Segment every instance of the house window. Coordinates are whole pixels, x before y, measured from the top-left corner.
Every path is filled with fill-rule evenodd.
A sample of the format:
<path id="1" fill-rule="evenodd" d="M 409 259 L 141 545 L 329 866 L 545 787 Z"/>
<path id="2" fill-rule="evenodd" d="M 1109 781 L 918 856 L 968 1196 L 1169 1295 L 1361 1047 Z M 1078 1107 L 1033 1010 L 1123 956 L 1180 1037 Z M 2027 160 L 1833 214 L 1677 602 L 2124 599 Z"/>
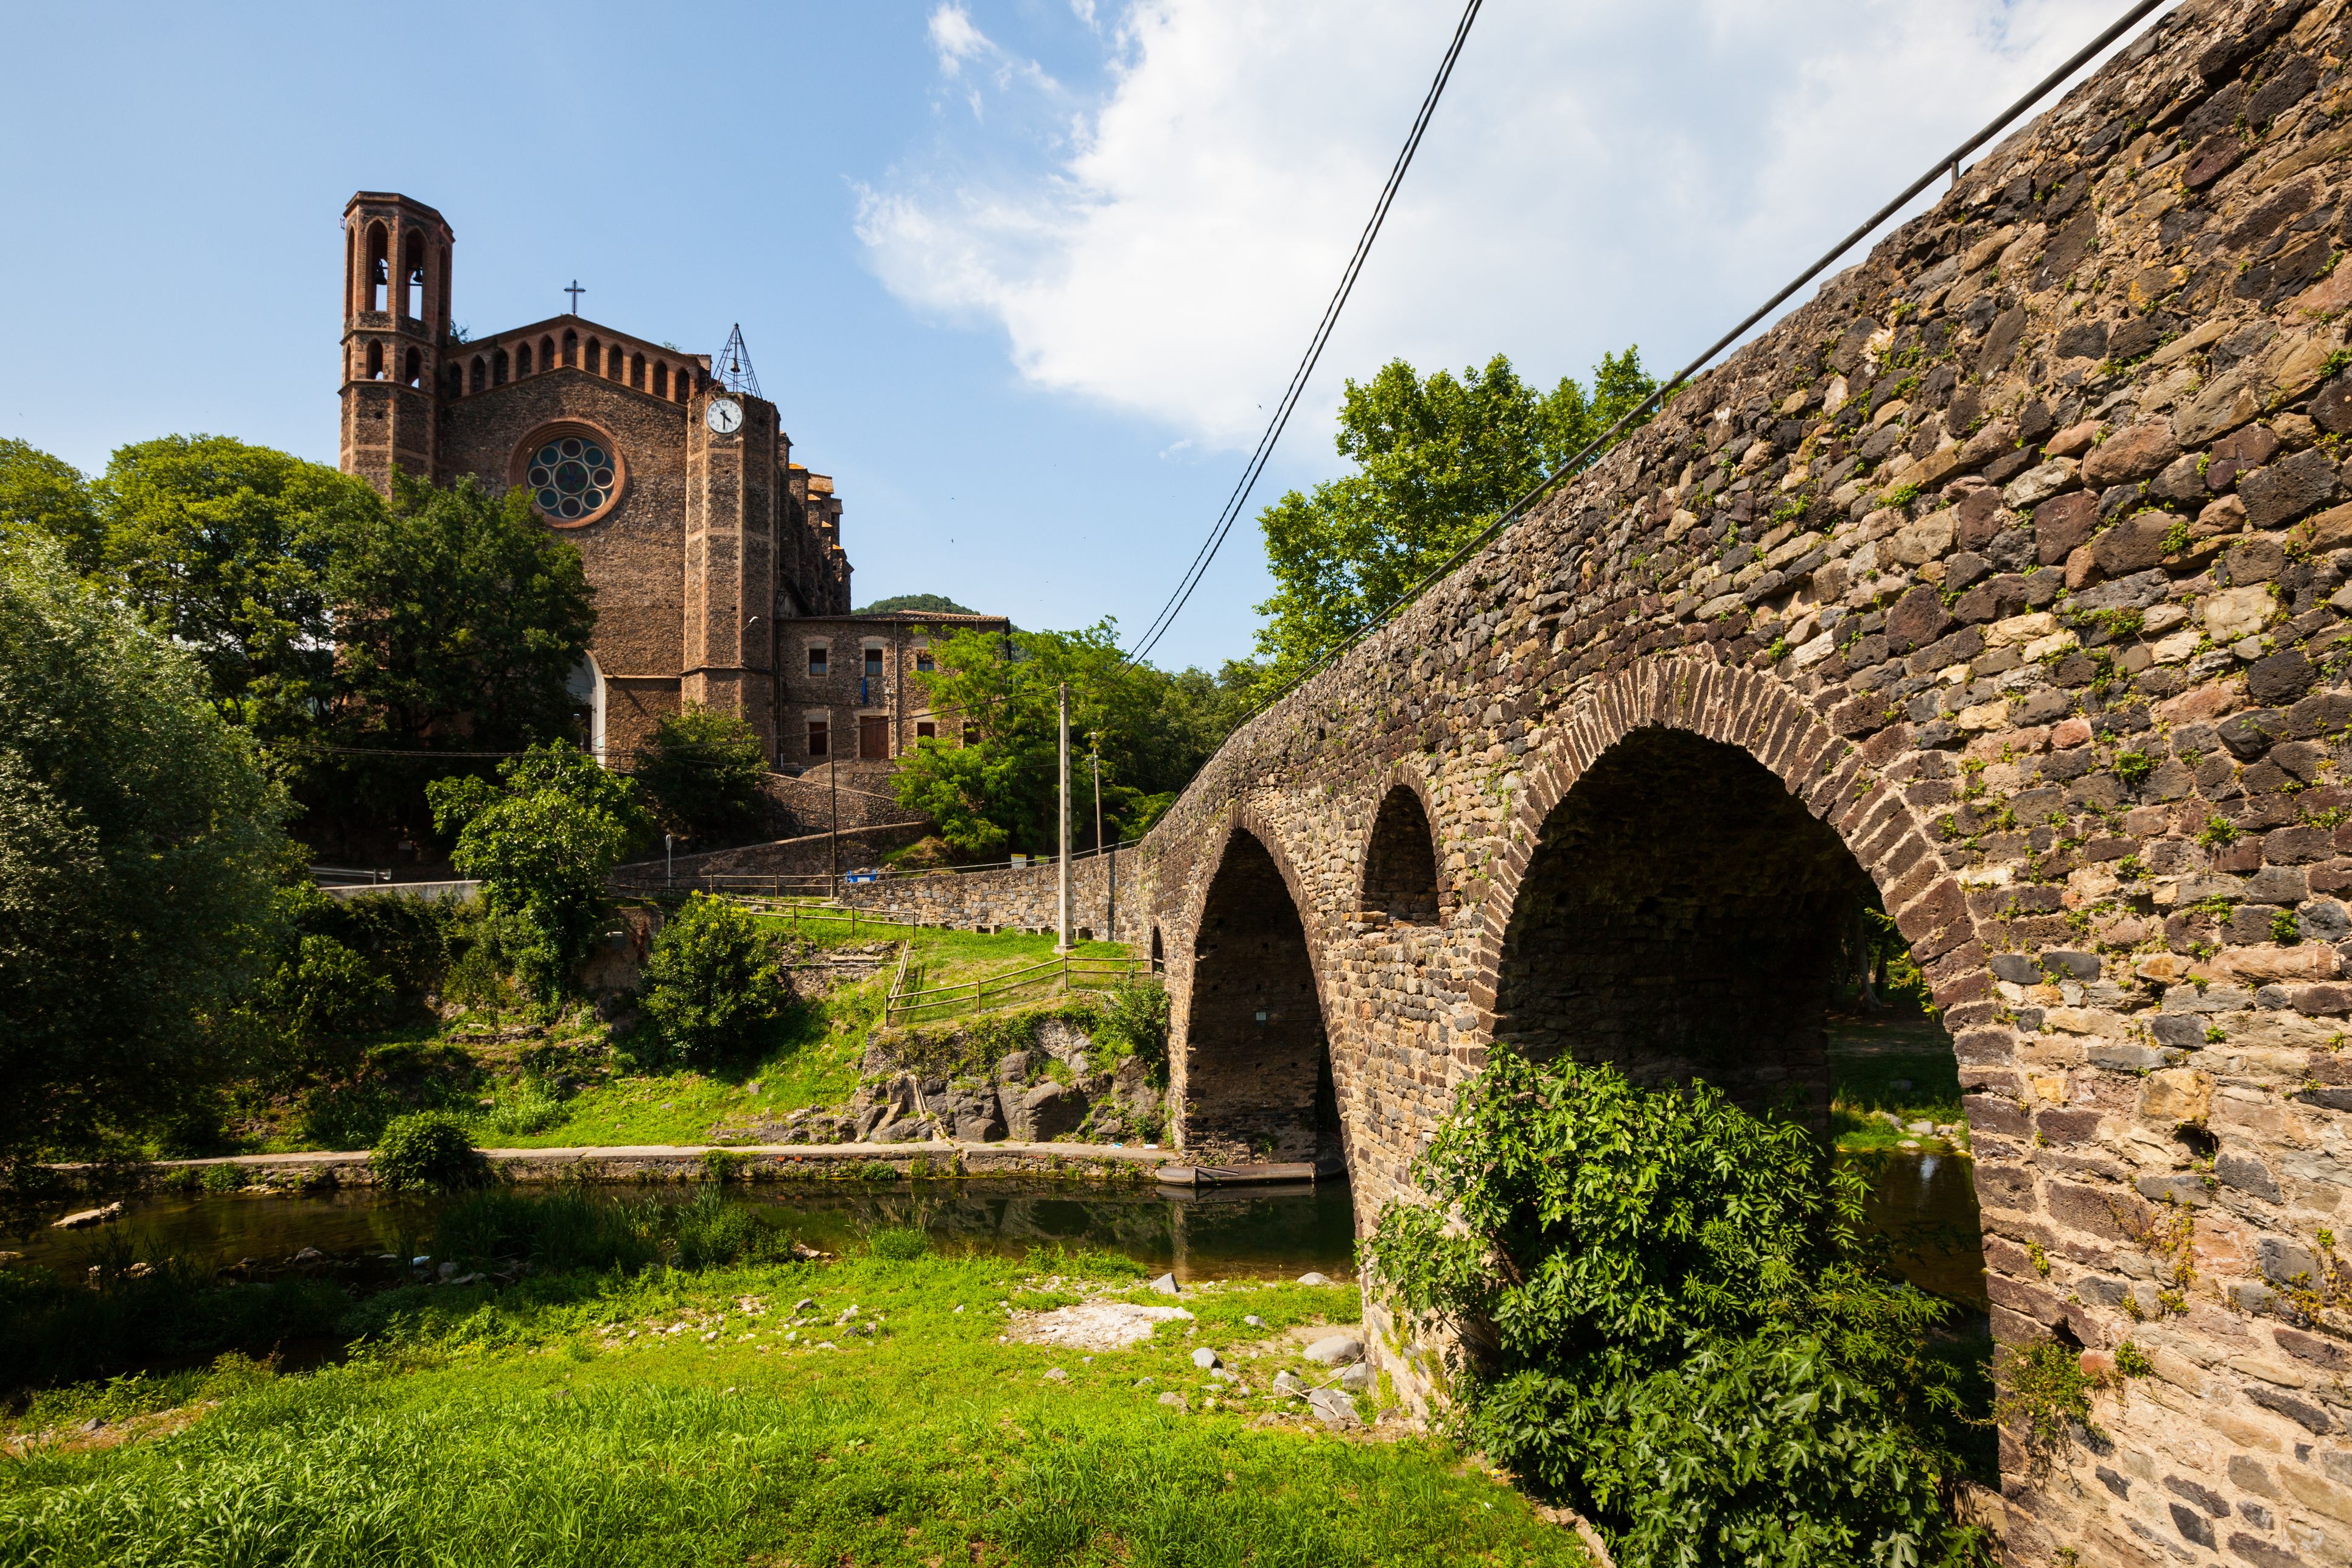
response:
<path id="1" fill-rule="evenodd" d="M 815 718 L 807 721 L 808 754 L 813 757 L 824 757 L 829 755 L 829 722 L 826 719 Z"/>
<path id="2" fill-rule="evenodd" d="M 916 733 L 918 740 L 934 739 L 936 735 L 936 724 L 929 721 L 919 721 L 916 725 Z"/>
<path id="3" fill-rule="evenodd" d="M 927 673 L 933 672 L 935 667 L 930 650 L 927 647 L 916 650 L 915 668 L 919 672 Z"/>
<path id="4" fill-rule="evenodd" d="M 807 652 L 809 676 L 824 677 L 828 670 L 827 658 L 829 650 L 824 646 L 810 646 Z"/>
<path id="5" fill-rule="evenodd" d="M 878 647 L 866 647 L 864 651 L 865 674 L 869 679 L 879 679 L 883 670 L 883 650 Z"/>
<path id="6" fill-rule="evenodd" d="M 979 727 L 975 722 L 968 721 L 962 727 L 961 742 L 964 746 L 972 746 L 978 744 L 981 739 Z"/>

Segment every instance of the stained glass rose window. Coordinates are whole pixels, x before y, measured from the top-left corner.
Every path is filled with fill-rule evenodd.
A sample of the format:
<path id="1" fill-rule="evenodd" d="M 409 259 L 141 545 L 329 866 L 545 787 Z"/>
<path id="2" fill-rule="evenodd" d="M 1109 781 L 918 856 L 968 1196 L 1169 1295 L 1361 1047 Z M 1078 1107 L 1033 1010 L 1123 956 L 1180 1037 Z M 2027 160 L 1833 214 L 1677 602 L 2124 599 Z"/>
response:
<path id="1" fill-rule="evenodd" d="M 568 435 L 549 439 L 530 454 L 525 479 L 541 510 L 553 520 L 574 521 L 600 511 L 612 497 L 616 482 L 616 462 L 604 446 L 593 437 Z"/>

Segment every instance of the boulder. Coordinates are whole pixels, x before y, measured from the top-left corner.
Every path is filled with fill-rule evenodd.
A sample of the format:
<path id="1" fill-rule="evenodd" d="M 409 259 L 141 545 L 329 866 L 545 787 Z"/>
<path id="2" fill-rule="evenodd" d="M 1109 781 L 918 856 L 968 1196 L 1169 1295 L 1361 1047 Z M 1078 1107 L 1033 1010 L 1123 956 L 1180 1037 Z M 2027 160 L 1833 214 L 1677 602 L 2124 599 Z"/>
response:
<path id="1" fill-rule="evenodd" d="M 1309 1406 L 1316 1417 L 1327 1426 L 1338 1430 L 1359 1428 L 1362 1424 L 1349 1395 L 1335 1389 L 1318 1388 L 1311 1391 L 1307 1396 Z"/>
<path id="2" fill-rule="evenodd" d="M 1076 1128 L 1085 1121 L 1088 1108 L 1085 1096 L 1074 1088 L 1049 1080 L 1024 1093 L 1008 1108 L 1007 1119 L 1013 1138 L 1029 1142 L 1050 1141 Z"/>
<path id="3" fill-rule="evenodd" d="M 1172 1272 L 1164 1274 L 1149 1282 L 1148 1289 L 1156 1293 L 1171 1296 L 1180 1294 L 1181 1289 Z"/>
<path id="4" fill-rule="evenodd" d="M 1348 1367 L 1338 1379 L 1338 1387 L 1350 1394 L 1370 1393 L 1376 1378 L 1368 1363 L 1359 1362 Z"/>
<path id="5" fill-rule="evenodd" d="M 1191 1355 L 1192 1363 L 1198 1369 L 1204 1371 L 1212 1370 L 1221 1365 L 1221 1359 L 1213 1349 L 1203 1346 L 1195 1349 Z"/>
<path id="6" fill-rule="evenodd" d="M 52 1224 L 51 1228 L 82 1228 L 110 1222 L 120 1217 L 123 1212 L 122 1205 L 118 1200 L 101 1207 L 70 1213 Z"/>
<path id="7" fill-rule="evenodd" d="M 959 1142 L 994 1142 L 1005 1138 L 1007 1126 L 995 1088 L 988 1083 L 956 1083 L 930 1100 L 931 1110 L 950 1135 Z"/>
<path id="8" fill-rule="evenodd" d="M 1309 1345 L 1305 1352 L 1307 1359 L 1326 1365 L 1339 1365 L 1360 1361 L 1365 1353 L 1361 1338 L 1352 1333 L 1339 1333 L 1324 1337 Z"/>

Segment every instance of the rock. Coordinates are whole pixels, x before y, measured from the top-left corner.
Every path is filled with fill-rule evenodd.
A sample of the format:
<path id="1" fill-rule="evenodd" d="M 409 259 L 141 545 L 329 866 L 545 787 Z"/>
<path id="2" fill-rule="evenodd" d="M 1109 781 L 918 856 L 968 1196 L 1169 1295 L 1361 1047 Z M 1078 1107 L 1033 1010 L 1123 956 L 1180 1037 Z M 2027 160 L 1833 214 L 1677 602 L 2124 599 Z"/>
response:
<path id="1" fill-rule="evenodd" d="M 1007 1120 L 1012 1137 L 1027 1142 L 1046 1142 L 1076 1129 L 1085 1121 L 1088 1109 L 1086 1098 L 1074 1088 L 1049 1080 L 1029 1090 L 1007 1108 Z"/>
<path id="2" fill-rule="evenodd" d="M 2218 591 L 2206 596 L 2200 607 L 2208 637 L 2220 643 L 2232 642 L 2259 632 L 2275 611 L 2275 601 L 2268 589 L 2259 584 Z"/>
<path id="3" fill-rule="evenodd" d="M 2163 1124 L 2204 1123 L 2210 1113 L 2214 1080 L 2208 1075 L 2192 1068 L 2165 1068 L 2149 1074 L 2142 1087 L 2139 1110 L 2144 1118 Z"/>
<path id="4" fill-rule="evenodd" d="M 1316 1388 L 1306 1396 L 1314 1415 L 1327 1426 L 1336 1430 L 1348 1430 L 1360 1427 L 1362 1424 L 1349 1395 L 1335 1389 Z"/>
<path id="5" fill-rule="evenodd" d="M 1112 1351 L 1130 1348 L 1149 1341 L 1161 1322 L 1192 1320 L 1192 1314 L 1180 1308 L 1113 1301 L 1088 1301 L 1038 1313 L 1014 1313 L 1005 1336 L 1010 1342 L 1066 1346 L 1089 1351 Z"/>
<path id="6" fill-rule="evenodd" d="M 120 1217 L 123 1212 L 122 1205 L 118 1200 L 101 1207 L 70 1213 L 52 1224 L 51 1228 L 82 1228 L 110 1222 Z"/>
<path id="7" fill-rule="evenodd" d="M 1189 1402 L 1184 1395 L 1174 1391 L 1166 1391 L 1158 1395 L 1157 1402 L 1160 1405 L 1171 1406 L 1181 1413 L 1189 1413 Z"/>
<path id="8" fill-rule="evenodd" d="M 1338 1379 L 1338 1386 L 1348 1393 L 1358 1394 L 1370 1392 L 1373 1387 L 1375 1376 L 1368 1363 L 1359 1362 L 1348 1367 Z"/>
<path id="9" fill-rule="evenodd" d="M 1333 1282 L 1328 1277 L 1318 1271 L 1310 1271 L 1299 1277 L 1296 1282 L 1301 1285 L 1315 1286 L 1329 1285 Z"/>
<path id="10" fill-rule="evenodd" d="M 1255 1314 L 1245 1315 L 1243 1321 L 1245 1326 L 1263 1329 L 1265 1325 L 1263 1319 Z"/>
<path id="11" fill-rule="evenodd" d="M 298 1265 L 325 1261 L 325 1255 L 314 1247 L 305 1247 L 296 1253 L 289 1261 Z"/>
<path id="12" fill-rule="evenodd" d="M 1006 1136 L 1007 1125 L 995 1088 L 986 1083 L 954 1085 L 930 1100 L 930 1109 L 957 1142 L 998 1142 Z"/>
<path id="13" fill-rule="evenodd" d="M 1180 1287 L 1171 1271 L 1162 1275 L 1150 1281 L 1147 1288 L 1154 1292 L 1165 1295 L 1173 1296 L 1180 1294 Z"/>
<path id="14" fill-rule="evenodd" d="M 1214 1350 L 1205 1346 L 1197 1348 L 1192 1352 L 1191 1361 L 1196 1368 L 1205 1371 L 1216 1368 L 1221 1365 L 1220 1358 Z"/>
<path id="15" fill-rule="evenodd" d="M 2077 481 L 2078 464 L 2072 458 L 2053 458 L 2030 469 L 2011 480 L 2002 492 L 2003 504 L 2012 510 L 2027 509 L 2063 490 L 2074 488 Z"/>
<path id="16" fill-rule="evenodd" d="M 1908 1122 L 1905 1127 L 1905 1131 L 1915 1135 L 1930 1135 L 1935 1130 L 1932 1122 L 1924 1119 Z"/>
<path id="17" fill-rule="evenodd" d="M 1290 1396 L 1303 1396 L 1310 1387 L 1288 1370 L 1278 1372 L 1273 1381 L 1273 1387 L 1276 1393 Z"/>
<path id="18" fill-rule="evenodd" d="M 2156 474 L 2181 454 L 2168 419 L 2160 417 L 2141 421 L 2114 434 L 2088 452 L 2082 464 L 2082 478 L 2088 486 L 2099 489 L 2139 479 Z"/>
<path id="19" fill-rule="evenodd" d="M 452 1280 L 458 1274 L 458 1265 L 454 1261 L 444 1261 L 438 1265 L 437 1277 L 445 1282 Z"/>
<path id="20" fill-rule="evenodd" d="M 1360 1361 L 1364 1353 L 1363 1342 L 1358 1335 L 1348 1333 L 1339 1333 L 1328 1336 L 1310 1344 L 1305 1352 L 1307 1358 L 1322 1364 L 1336 1365 Z"/>
<path id="21" fill-rule="evenodd" d="M 1068 1374 L 1066 1370 L 1059 1367 L 1053 1367 L 1042 1374 L 1045 1381 L 1064 1382 L 1068 1381 Z"/>

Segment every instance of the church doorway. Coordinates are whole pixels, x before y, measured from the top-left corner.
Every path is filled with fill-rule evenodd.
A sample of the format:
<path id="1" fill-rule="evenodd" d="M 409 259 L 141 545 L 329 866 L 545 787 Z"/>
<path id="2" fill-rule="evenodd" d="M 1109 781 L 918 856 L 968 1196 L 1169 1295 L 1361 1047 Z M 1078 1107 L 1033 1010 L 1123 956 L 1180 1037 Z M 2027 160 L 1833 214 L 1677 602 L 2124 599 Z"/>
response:
<path id="1" fill-rule="evenodd" d="M 605 752 L 606 691 L 604 678 L 593 655 L 583 654 L 581 663 L 571 672 L 566 683 L 583 744 L 600 762 L 611 765 Z"/>
<path id="2" fill-rule="evenodd" d="M 889 753 L 889 718 L 886 715 L 861 715 L 859 719 L 859 741 L 858 754 L 861 760 L 887 760 Z"/>

